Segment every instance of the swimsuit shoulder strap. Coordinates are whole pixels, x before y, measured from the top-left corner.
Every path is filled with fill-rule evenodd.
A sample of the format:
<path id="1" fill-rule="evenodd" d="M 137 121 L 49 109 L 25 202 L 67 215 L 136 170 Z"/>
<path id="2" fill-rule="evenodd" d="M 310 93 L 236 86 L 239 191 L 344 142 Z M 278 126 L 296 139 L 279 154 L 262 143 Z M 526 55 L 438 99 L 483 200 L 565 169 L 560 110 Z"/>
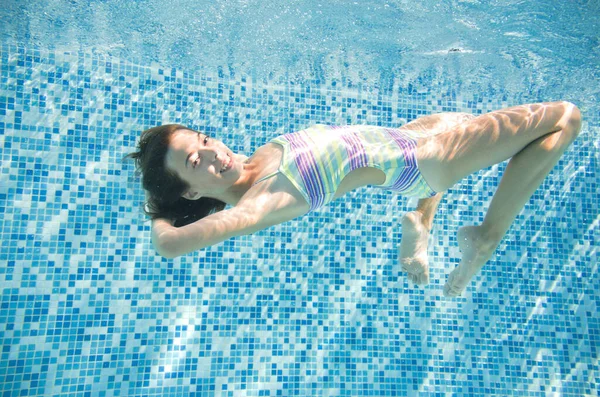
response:
<path id="1" fill-rule="evenodd" d="M 259 183 L 276 175 L 281 171 L 277 170 L 261 178 L 254 182 L 252 186 L 254 186 Z"/>

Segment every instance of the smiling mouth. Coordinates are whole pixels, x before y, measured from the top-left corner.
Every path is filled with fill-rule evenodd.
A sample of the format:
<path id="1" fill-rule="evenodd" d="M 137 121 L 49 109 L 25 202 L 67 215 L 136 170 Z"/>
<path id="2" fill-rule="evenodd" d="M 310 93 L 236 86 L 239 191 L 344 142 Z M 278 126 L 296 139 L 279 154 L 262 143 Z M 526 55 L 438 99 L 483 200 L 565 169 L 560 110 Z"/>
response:
<path id="1" fill-rule="evenodd" d="M 227 155 L 227 160 L 223 165 L 221 170 L 220 173 L 223 173 L 227 171 L 231 168 L 233 161 L 229 155 Z"/>

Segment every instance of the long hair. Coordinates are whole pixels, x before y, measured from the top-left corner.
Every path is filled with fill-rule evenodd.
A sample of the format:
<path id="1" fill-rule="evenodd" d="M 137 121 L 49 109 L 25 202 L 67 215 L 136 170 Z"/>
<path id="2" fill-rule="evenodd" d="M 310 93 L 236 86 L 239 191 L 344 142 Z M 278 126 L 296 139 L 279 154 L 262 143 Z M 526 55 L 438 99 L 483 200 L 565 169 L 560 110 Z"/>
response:
<path id="1" fill-rule="evenodd" d="M 190 186 L 175 173 L 166 167 L 165 161 L 171 138 L 174 133 L 179 130 L 188 130 L 198 132 L 178 124 L 168 124 L 151 128 L 142 132 L 136 151 L 125 156 L 134 160 L 136 167 L 136 172 L 142 172 L 142 185 L 147 193 L 147 201 L 144 206 L 144 211 L 151 219 L 166 218 L 175 221 L 174 226 L 179 227 L 194 222 L 212 213 L 223 210 L 226 204 L 218 200 L 204 197 L 197 200 L 188 200 L 181 196 Z"/>

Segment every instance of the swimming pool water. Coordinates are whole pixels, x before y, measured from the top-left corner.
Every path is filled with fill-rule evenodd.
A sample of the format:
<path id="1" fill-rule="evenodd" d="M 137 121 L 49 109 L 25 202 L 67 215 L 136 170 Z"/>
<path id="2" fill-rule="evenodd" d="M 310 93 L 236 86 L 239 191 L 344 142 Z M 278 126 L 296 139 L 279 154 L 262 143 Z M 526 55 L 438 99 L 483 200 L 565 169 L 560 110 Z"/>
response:
<path id="1" fill-rule="evenodd" d="M 0 56 L 0 138 L 1 144 L 0 216 L 0 390 L 3 396 L 385 396 L 406 395 L 595 396 L 599 389 L 598 347 L 600 342 L 598 252 L 598 176 L 600 117 L 591 80 L 578 82 L 580 90 L 562 91 L 556 84 L 526 83 L 529 75 L 518 68 L 506 70 L 518 75 L 507 88 L 491 84 L 483 72 L 466 85 L 456 85 L 456 76 L 413 64 L 414 76 L 378 63 L 361 66 L 353 63 L 315 73 L 316 59 L 299 50 L 299 63 L 312 65 L 303 71 L 286 60 L 291 50 L 258 71 L 256 59 L 243 63 L 234 45 L 229 63 L 217 55 L 202 68 L 188 68 L 169 58 L 138 57 L 130 50 L 113 54 L 78 46 L 69 48 L 20 36 L 47 20 L 40 16 L 59 3 L 50 3 L 37 13 L 27 1 L 18 8 L 27 16 L 4 30 Z M 465 111 L 478 114 L 517 103 L 568 98 L 582 107 L 586 124 L 581 135 L 524 209 L 491 261 L 460 299 L 447 299 L 441 294 L 445 279 L 460 257 L 454 232 L 461 226 L 481 221 L 505 165 L 473 175 L 449 191 L 439 209 L 430 244 L 432 283 L 423 290 L 409 284 L 397 266 L 401 216 L 414 203 L 385 191 L 362 189 L 302 218 L 174 260 L 160 259 L 149 242 L 149 224 L 140 212 L 143 195 L 130 163 L 121 161 L 144 128 L 166 122 L 178 122 L 216 134 L 235 150 L 248 154 L 274 136 L 316 123 L 400 125 L 421 115 L 443 111 Z M 110 26 L 111 8 L 124 10 L 119 2 L 91 2 L 88 18 L 78 18 L 81 30 L 71 33 L 83 44 L 101 34 L 95 29 L 85 36 L 85 26 L 98 27 L 104 14 Z M 595 69 L 574 49 L 571 70 L 581 61 L 580 76 L 593 74 Z M 410 7 L 390 2 L 396 13 L 424 23 Z M 224 9 L 219 31 L 235 25 L 234 11 Z M 157 2 L 131 2 L 134 11 L 153 7 L 158 19 Z M 60 13 L 63 24 L 47 30 L 72 29 L 70 14 Z M 316 8 L 298 3 L 296 16 L 317 12 Z M 326 30 L 307 38 L 323 37 L 322 53 L 334 53 L 326 44 Z M 193 15 L 189 2 L 181 2 L 182 15 Z M 443 57 L 441 70 L 452 70 L 452 60 Z M 479 7 L 478 2 L 455 2 L 457 7 Z M 423 3 L 430 18 L 444 19 Z M 592 40 L 593 32 L 583 29 L 578 35 Z M 368 26 L 377 14 L 363 14 Z M 334 34 L 342 29 L 331 17 Z M 80 2 L 69 3 L 80 11 L 85 8 Z M 543 69 L 546 77 L 561 69 Z M 567 18 L 562 12 L 550 24 Z M 517 7 L 517 2 L 505 2 L 504 7 Z M 335 44 L 350 49 L 349 41 Z M 373 70 L 385 70 L 372 79 Z M 585 14 L 585 1 L 577 6 Z"/>

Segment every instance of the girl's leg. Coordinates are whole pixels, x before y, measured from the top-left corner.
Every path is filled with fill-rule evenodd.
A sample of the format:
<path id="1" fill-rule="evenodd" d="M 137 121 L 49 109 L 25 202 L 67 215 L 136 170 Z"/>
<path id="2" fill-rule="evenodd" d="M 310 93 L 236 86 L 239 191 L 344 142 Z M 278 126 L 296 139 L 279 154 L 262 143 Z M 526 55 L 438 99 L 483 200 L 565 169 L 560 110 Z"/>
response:
<path id="1" fill-rule="evenodd" d="M 462 292 L 471 279 L 489 259 L 514 220 L 523 207 L 579 133 L 581 126 L 580 111 L 572 104 L 565 101 L 540 104 L 526 105 L 495 111 L 466 122 L 442 134 L 427 139 L 418 147 L 417 156 L 422 174 L 435 191 L 445 190 L 467 175 L 512 157 L 493 198 L 483 223 L 478 226 L 463 227 L 459 230 L 458 241 L 463 255 L 461 263 L 450 275 L 444 291 L 447 296 L 457 296 Z"/>
<path id="2" fill-rule="evenodd" d="M 434 215 L 443 196 L 442 192 L 433 197 L 419 200 L 416 210 L 406 213 L 402 220 L 402 240 L 399 249 L 399 255 L 402 268 L 407 274 L 410 281 L 419 285 L 426 285 L 429 281 L 429 272 L 427 251 L 429 234 L 432 227 Z M 443 113 L 432 115 L 424 116 L 399 128 L 420 131 L 426 131 L 432 135 L 441 133 L 467 120 L 475 117 L 465 113 Z"/>
<path id="3" fill-rule="evenodd" d="M 427 252 L 428 246 L 428 238 L 438 206 L 443 196 L 443 192 L 438 194 L 430 198 L 419 200 L 416 210 L 406 213 L 402 220 L 402 237 L 401 244 L 399 248 L 399 255 L 402 268 L 407 274 L 410 281 L 419 285 L 426 285 L 429 281 L 429 275 L 428 256 Z"/>

